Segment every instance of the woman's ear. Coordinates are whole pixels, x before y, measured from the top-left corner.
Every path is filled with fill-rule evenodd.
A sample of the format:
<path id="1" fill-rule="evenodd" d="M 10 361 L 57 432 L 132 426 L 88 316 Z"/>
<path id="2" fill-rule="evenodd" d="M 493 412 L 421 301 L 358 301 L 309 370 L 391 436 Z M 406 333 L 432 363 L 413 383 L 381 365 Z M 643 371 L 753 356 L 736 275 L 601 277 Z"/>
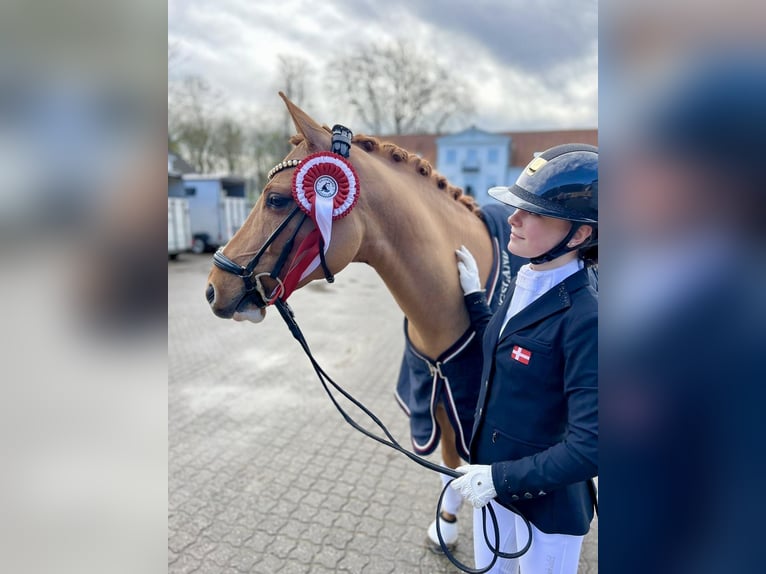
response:
<path id="1" fill-rule="evenodd" d="M 590 237 L 592 236 L 593 230 L 592 226 L 588 225 L 580 225 L 573 236 L 567 244 L 568 247 L 573 248 L 582 244 Z"/>

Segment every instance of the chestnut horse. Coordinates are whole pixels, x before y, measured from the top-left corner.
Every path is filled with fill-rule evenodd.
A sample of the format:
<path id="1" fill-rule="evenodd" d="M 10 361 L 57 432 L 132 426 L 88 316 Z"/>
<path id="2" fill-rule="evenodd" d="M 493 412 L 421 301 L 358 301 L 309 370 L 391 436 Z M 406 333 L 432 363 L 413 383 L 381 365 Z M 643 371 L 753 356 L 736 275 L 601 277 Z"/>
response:
<path id="1" fill-rule="evenodd" d="M 358 135 L 353 138 L 349 159 L 359 177 L 360 191 L 357 204 L 347 216 L 332 223 L 332 240 L 325 258 L 329 269 L 335 275 L 352 262 L 364 262 L 373 267 L 383 280 L 406 317 L 408 340 L 419 354 L 435 359 L 454 344 L 470 327 L 456 266 L 455 250 L 464 244 L 476 258 L 483 285 L 487 280 L 497 252 L 475 202 L 435 172 L 427 161 L 396 146 L 371 137 Z M 293 169 L 277 172 L 267 183 L 259 199 L 243 225 L 224 248 L 225 256 L 244 267 L 294 207 L 291 185 Z M 208 278 L 208 299 L 214 313 L 220 317 L 259 322 L 265 316 L 266 308 L 257 306 L 245 293 L 242 278 L 213 267 Z M 284 160 L 299 160 L 310 154 L 331 149 L 331 133 L 280 93 L 299 133 L 291 140 L 295 147 Z M 456 436 L 441 403 L 435 414 L 441 433 L 441 454 L 446 465 L 454 468 L 461 464 L 455 442 Z M 289 238 L 300 223 L 292 221 L 264 253 L 255 269 L 255 274 L 272 270 Z M 315 227 L 310 220 L 299 228 L 295 241 L 296 247 Z M 313 280 L 325 278 L 322 269 L 318 268 L 298 284 L 298 289 Z M 263 281 L 266 293 L 277 285 L 266 277 Z M 479 370 L 474 380 L 478 386 Z"/>

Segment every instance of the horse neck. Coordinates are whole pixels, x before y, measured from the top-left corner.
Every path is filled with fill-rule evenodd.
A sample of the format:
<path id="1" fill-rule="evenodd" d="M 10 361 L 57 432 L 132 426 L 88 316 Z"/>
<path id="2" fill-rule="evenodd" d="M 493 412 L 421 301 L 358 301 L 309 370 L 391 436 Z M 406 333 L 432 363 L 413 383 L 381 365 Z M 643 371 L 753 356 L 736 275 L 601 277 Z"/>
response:
<path id="1" fill-rule="evenodd" d="M 470 323 L 459 282 L 455 250 L 465 244 L 477 260 L 483 285 L 488 277 L 492 263 L 492 244 L 487 230 L 480 218 L 421 175 L 397 174 L 398 177 L 376 178 L 376 188 L 365 194 L 364 211 L 365 223 L 361 249 L 354 260 L 366 262 L 376 269 L 408 320 L 408 333 L 411 341 L 420 352 L 434 359 L 450 347 L 467 329 Z"/>

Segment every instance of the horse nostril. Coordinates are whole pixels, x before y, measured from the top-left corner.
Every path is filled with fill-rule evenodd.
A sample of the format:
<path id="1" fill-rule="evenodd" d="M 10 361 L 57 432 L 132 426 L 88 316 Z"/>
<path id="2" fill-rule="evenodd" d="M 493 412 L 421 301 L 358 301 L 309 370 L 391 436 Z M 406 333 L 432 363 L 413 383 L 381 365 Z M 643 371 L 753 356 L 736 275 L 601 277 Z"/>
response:
<path id="1" fill-rule="evenodd" d="M 213 305 L 212 304 L 215 298 L 215 290 L 213 285 L 209 284 L 206 290 L 206 298 L 209 304 Z"/>

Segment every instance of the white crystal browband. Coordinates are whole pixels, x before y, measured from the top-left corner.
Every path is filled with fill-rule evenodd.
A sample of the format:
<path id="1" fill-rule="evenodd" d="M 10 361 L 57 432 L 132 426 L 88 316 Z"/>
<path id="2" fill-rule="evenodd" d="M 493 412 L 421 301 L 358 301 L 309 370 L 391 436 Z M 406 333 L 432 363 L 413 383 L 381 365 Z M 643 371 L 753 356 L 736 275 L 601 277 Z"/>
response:
<path id="1" fill-rule="evenodd" d="M 267 181 L 271 179 L 275 175 L 281 171 L 285 170 L 285 169 L 297 167 L 301 160 L 295 159 L 290 159 L 288 160 L 284 160 L 279 163 L 270 170 L 267 175 Z"/>

